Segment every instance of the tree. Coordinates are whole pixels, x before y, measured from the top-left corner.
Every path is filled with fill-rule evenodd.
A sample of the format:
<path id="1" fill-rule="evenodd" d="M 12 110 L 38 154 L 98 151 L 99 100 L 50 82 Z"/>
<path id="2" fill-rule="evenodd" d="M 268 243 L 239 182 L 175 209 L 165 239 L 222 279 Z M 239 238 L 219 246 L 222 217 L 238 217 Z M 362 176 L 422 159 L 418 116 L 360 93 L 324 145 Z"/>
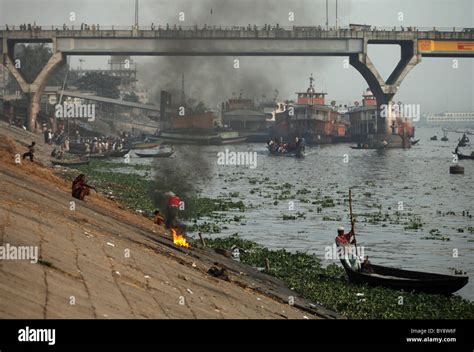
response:
<path id="1" fill-rule="evenodd" d="M 120 96 L 119 86 L 120 84 L 120 78 L 109 75 L 104 73 L 98 72 L 88 72 L 77 81 L 76 80 L 76 85 L 80 90 L 91 91 L 95 92 L 97 96 L 105 97 L 109 98 L 118 99 Z"/>

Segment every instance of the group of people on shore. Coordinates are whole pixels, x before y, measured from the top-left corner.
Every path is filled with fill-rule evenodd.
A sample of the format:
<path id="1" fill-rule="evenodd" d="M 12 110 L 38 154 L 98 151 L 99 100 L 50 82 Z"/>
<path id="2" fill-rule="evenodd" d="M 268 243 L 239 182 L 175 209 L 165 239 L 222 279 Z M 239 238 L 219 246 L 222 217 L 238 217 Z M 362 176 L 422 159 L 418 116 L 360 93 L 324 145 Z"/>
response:
<path id="1" fill-rule="evenodd" d="M 70 147 L 70 143 L 69 136 L 63 131 L 59 130 L 53 133 L 51 128 L 47 128 L 47 126 L 43 124 L 43 135 L 45 144 L 53 145 L 54 143 L 54 148 L 51 154 L 51 156 L 61 160 L 64 156 L 65 152 L 69 151 Z"/>
<path id="2" fill-rule="evenodd" d="M 110 151 L 119 151 L 123 149 L 125 141 L 123 138 L 115 137 L 111 136 L 107 136 L 88 138 L 82 138 L 79 136 L 75 136 L 77 137 L 75 141 L 76 145 L 83 146 L 85 153 L 98 154 L 104 153 Z"/>

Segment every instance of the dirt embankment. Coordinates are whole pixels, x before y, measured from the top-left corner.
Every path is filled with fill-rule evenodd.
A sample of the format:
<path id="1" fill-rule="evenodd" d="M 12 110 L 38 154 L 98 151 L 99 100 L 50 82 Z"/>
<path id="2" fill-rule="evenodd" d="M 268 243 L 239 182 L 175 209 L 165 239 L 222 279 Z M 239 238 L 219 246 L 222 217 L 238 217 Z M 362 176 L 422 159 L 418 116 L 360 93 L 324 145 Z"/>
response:
<path id="1" fill-rule="evenodd" d="M 41 137 L 16 128 L 10 128 L 0 121 L 0 246 L 38 246 L 40 261 L 36 264 L 26 260 L 0 260 L 0 318 L 289 318 L 293 319 L 316 318 L 333 318 L 337 315 L 300 298 L 277 280 L 207 249 L 197 247 L 187 250 L 174 247 L 167 231 L 141 216 L 125 210 L 118 204 L 94 193 L 86 202 L 75 201 L 75 210 L 71 210 L 70 184 L 55 175 L 48 162 L 52 147 L 44 144 Z M 27 160 L 15 165 L 14 155 L 24 153 L 33 139 L 37 144 L 36 163 Z M 206 272 L 216 262 L 227 269 L 229 280 L 217 279 Z M 295 306 L 286 303 L 289 296 L 294 296 Z"/>

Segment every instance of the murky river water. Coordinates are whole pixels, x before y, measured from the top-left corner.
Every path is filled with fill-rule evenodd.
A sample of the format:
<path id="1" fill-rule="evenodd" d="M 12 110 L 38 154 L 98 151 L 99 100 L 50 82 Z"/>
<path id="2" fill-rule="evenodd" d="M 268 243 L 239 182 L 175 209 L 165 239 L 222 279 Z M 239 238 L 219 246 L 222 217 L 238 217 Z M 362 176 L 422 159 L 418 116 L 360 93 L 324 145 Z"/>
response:
<path id="1" fill-rule="evenodd" d="M 210 161 L 213 171 L 202 187 L 204 195 L 212 197 L 238 192 L 234 200 L 243 200 L 245 204 L 255 206 L 242 213 L 236 211 L 237 216 L 244 215 L 243 220 L 231 222 L 219 233 L 210 236 L 226 236 L 237 232 L 242 237 L 259 243 L 267 247 L 314 253 L 327 264 L 334 261 L 324 260 L 327 246 L 332 246 L 338 225 L 350 227 L 348 213 L 347 192 L 350 187 L 353 191 L 353 209 L 357 215 L 356 232 L 359 246 L 364 246 L 364 251 L 373 263 L 408 269 L 453 274 L 454 269 L 465 271 L 470 277 L 470 283 L 458 293 L 474 301 L 474 220 L 467 214 L 474 215 L 474 160 L 458 161 L 465 169 L 465 175 L 450 175 L 449 168 L 453 163 L 452 151 L 460 134 L 449 133 L 450 142 L 430 141 L 429 137 L 435 134 L 442 135 L 440 128 L 421 128 L 416 131 L 419 145 L 407 150 L 396 149 L 383 151 L 350 149 L 348 144 L 331 145 L 307 148 L 307 156 L 303 159 L 269 156 L 264 144 L 256 144 L 202 147 L 203 152 Z M 257 151 L 257 166 L 254 170 L 244 166 L 217 165 L 217 153 L 227 148 L 231 151 Z M 326 207 L 311 203 L 326 196 L 331 198 L 336 206 Z M 289 198 L 275 202 L 274 196 L 282 191 L 288 182 Z M 419 229 L 405 229 L 417 216 L 424 225 Z M 294 220 L 284 220 L 282 215 L 298 215 L 305 216 Z M 370 214 L 380 213 L 386 220 L 376 221 Z M 470 152 L 474 147 L 465 147 L 465 153 Z M 270 179 L 260 183 L 266 176 Z M 135 160 L 141 163 L 149 160 Z M 397 221 L 396 211 L 400 213 Z"/>

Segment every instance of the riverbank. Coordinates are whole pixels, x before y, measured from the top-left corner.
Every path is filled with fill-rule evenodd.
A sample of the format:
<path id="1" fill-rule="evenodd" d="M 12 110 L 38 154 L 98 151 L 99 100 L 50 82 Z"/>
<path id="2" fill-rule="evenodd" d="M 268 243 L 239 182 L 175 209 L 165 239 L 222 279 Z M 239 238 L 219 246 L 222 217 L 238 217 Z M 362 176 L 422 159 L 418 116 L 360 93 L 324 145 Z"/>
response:
<path id="1" fill-rule="evenodd" d="M 92 194 L 85 203 L 77 201 L 71 209 L 70 182 L 57 175 L 47 164 L 52 147 L 42 143 L 40 136 L 0 123 L 0 238 L 2 245 L 17 246 L 32 246 L 38 248 L 39 257 L 36 263 L 29 260 L 0 260 L 0 317 L 5 318 L 245 318 L 293 319 L 336 318 L 340 316 L 299 296 L 287 288 L 281 281 L 201 246 L 192 242 L 192 249 L 177 248 L 166 231 L 142 215 L 128 211 L 125 206 L 107 198 L 105 194 Z M 35 164 L 27 160 L 15 165 L 14 155 L 25 152 L 27 144 L 34 140 L 38 144 Z M 225 277 L 217 277 L 207 272 L 213 267 L 225 270 Z M 288 296 L 294 297 L 295 305 L 288 304 Z M 123 195 L 131 190 L 122 187 Z"/>

